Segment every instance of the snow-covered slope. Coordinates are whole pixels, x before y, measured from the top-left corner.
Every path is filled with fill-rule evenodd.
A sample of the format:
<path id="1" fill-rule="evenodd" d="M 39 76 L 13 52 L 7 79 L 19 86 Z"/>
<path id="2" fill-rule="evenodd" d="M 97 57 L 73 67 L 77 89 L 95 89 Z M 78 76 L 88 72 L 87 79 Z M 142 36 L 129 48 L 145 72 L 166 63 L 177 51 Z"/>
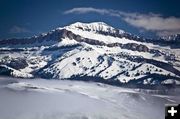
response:
<path id="1" fill-rule="evenodd" d="M 131 89 L 119 87 L 116 87 L 100 83 L 94 83 L 75 81 L 60 81 L 54 80 L 52 81 L 39 79 L 33 80 L 20 80 L 12 78 L 4 78 L 0 77 L 0 93 L 1 97 L 0 102 L 0 119 L 26 119 L 27 117 L 31 119 L 164 119 L 165 115 L 164 110 L 164 104 L 176 104 L 180 103 L 180 98 L 179 94 L 180 90 L 179 88 L 175 88 L 175 90 L 165 89 L 167 90 L 153 90 L 135 89 Z"/>
<path id="2" fill-rule="evenodd" d="M 150 41 L 147 39 L 136 36 L 119 29 L 114 28 L 102 22 L 84 23 L 77 22 L 68 26 L 58 28 L 47 33 L 30 38 L 18 39 L 9 39 L 0 41 L 0 71 L 0 75 L 10 75 L 18 77 L 36 77 L 62 79 L 87 80 L 97 81 L 116 85 L 127 84 L 151 84 L 149 85 L 158 84 L 180 84 L 180 50 L 177 46 L 172 48 L 171 44 L 163 45 L 158 42 Z"/>

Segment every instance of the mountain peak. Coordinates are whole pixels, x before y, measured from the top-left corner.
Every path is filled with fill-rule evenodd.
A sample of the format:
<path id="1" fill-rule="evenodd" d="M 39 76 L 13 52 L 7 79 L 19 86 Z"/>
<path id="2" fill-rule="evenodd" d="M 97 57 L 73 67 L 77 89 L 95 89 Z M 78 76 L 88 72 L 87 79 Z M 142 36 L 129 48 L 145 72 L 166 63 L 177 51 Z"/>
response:
<path id="1" fill-rule="evenodd" d="M 104 26 L 108 27 L 112 27 L 107 24 L 103 22 L 96 22 L 86 23 L 80 22 L 76 22 L 72 24 L 69 26 L 73 26 L 71 27 L 76 26 L 101 26 L 106 27 Z"/>
<path id="2" fill-rule="evenodd" d="M 164 36 L 160 38 L 166 41 L 180 41 L 180 34 L 176 34 L 174 35 Z"/>
<path id="3" fill-rule="evenodd" d="M 117 29 L 119 32 L 120 33 L 124 33 L 124 31 L 122 30 L 113 28 L 113 27 L 103 22 L 97 22 L 87 23 L 77 22 L 75 23 L 74 23 L 70 25 L 65 27 L 66 28 L 71 29 L 75 29 L 88 31 L 101 32 L 108 32 L 113 33 L 117 32 Z"/>

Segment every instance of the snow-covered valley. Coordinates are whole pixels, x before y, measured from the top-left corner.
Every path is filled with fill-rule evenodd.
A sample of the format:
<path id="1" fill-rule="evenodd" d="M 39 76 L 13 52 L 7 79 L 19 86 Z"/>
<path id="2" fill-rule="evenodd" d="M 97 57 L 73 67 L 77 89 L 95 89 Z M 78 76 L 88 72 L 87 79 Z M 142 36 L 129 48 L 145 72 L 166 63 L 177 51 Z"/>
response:
<path id="1" fill-rule="evenodd" d="M 180 88 L 176 88 L 164 90 L 158 90 L 136 89 L 138 88 L 132 89 L 112 86 L 100 83 L 86 82 L 79 81 L 57 80 L 31 79 L 18 79 L 7 77 L 0 77 L 0 118 L 3 119 L 67 119 L 164 119 L 164 108 L 165 104 L 174 103 L 180 103 Z"/>

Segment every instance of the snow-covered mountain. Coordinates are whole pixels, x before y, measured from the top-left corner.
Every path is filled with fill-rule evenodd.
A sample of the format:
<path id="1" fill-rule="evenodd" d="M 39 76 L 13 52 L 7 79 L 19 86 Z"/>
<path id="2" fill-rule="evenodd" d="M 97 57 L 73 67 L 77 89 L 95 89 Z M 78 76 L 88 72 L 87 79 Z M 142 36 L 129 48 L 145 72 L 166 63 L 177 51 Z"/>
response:
<path id="1" fill-rule="evenodd" d="M 178 43 L 179 45 L 180 41 L 180 34 L 174 34 L 176 35 L 164 36 L 160 38 L 160 39 L 167 42 Z"/>
<path id="2" fill-rule="evenodd" d="M 62 27 L 40 35 L 29 38 L 17 39 L 10 39 L 0 40 L 0 75 L 10 75 L 15 77 L 30 78 L 39 77 L 44 78 L 84 80 L 89 80 L 102 82 L 116 85 L 127 84 L 180 84 L 180 51 L 179 44 L 164 43 L 156 41 L 152 41 L 126 32 L 122 30 L 114 28 L 102 22 L 84 23 L 77 22 L 68 26 Z"/>

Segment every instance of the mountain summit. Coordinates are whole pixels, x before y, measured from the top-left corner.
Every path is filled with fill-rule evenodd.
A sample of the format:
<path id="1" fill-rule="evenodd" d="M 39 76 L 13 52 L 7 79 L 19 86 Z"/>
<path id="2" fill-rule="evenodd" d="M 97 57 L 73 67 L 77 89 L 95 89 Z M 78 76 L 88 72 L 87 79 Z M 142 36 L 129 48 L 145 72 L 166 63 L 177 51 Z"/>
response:
<path id="1" fill-rule="evenodd" d="M 102 22 L 84 23 L 77 22 L 68 26 L 62 27 L 41 35 L 29 38 L 0 40 L 0 75 L 6 75 L 16 77 L 29 78 L 33 78 L 37 77 L 53 79 L 68 79 L 97 81 L 116 85 L 131 84 L 155 85 L 164 84 L 180 84 L 180 49 L 177 47 L 172 48 L 172 46 L 161 42 L 150 41 L 147 39 L 136 36 L 119 29 L 114 28 Z"/>
<path id="2" fill-rule="evenodd" d="M 72 29 L 76 29 L 88 31 L 97 32 L 105 32 L 114 33 L 119 32 L 120 33 L 124 33 L 124 31 L 122 30 L 116 29 L 110 26 L 103 22 L 99 22 L 87 23 L 75 22 L 77 23 L 72 24 L 69 26 L 68 26 L 64 28 Z"/>

